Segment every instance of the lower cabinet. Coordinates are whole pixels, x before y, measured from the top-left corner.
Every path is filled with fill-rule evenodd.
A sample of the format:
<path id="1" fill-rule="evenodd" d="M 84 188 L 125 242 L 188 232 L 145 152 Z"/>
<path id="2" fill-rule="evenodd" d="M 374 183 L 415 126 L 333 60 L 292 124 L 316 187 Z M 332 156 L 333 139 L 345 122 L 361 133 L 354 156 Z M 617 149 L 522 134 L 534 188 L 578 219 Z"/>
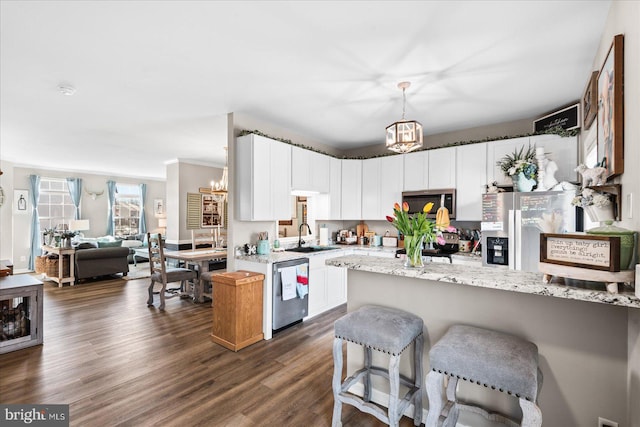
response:
<path id="1" fill-rule="evenodd" d="M 347 298 L 346 283 L 346 269 L 327 266 L 324 261 L 337 255 L 320 256 L 316 255 L 309 258 L 310 267 L 309 276 L 309 318 L 346 302 Z"/>

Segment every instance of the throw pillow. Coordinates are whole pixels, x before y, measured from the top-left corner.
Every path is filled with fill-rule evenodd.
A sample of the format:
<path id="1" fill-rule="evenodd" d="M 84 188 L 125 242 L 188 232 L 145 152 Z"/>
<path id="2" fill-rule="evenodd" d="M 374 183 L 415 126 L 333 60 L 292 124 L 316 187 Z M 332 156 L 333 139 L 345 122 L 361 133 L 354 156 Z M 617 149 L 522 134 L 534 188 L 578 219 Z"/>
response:
<path id="1" fill-rule="evenodd" d="M 122 245 L 122 241 L 115 241 L 111 242 L 103 241 L 98 241 L 98 248 L 115 247 L 121 247 Z"/>
<path id="2" fill-rule="evenodd" d="M 136 248 L 140 247 L 143 245 L 142 241 L 138 240 L 125 240 L 121 241 L 123 247 Z"/>
<path id="3" fill-rule="evenodd" d="M 80 250 L 83 249 L 87 249 L 96 248 L 97 246 L 96 244 L 89 242 L 84 242 L 77 245 L 76 249 Z"/>

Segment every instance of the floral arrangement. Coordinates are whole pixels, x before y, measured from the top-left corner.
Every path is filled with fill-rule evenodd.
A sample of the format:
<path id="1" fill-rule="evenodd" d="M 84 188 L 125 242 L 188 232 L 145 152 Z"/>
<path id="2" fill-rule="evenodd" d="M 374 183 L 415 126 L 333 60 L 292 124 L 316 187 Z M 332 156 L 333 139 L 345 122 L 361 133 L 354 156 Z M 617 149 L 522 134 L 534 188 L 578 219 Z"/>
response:
<path id="1" fill-rule="evenodd" d="M 535 145 L 533 148 L 530 144 L 526 152 L 524 150 L 524 146 L 510 154 L 506 155 L 495 164 L 500 167 L 500 168 L 505 176 L 514 176 L 522 172 L 525 177 L 529 179 L 536 179 L 537 167 L 535 156 Z"/>
<path id="2" fill-rule="evenodd" d="M 424 205 L 422 212 L 416 213 L 411 216 L 408 214 L 409 208 L 408 204 L 404 202 L 401 207 L 398 203 L 394 203 L 394 217 L 388 216 L 386 218 L 398 231 L 404 235 L 404 244 L 407 256 L 406 267 L 422 267 L 422 246 L 425 240 L 429 242 L 434 240 L 436 228 L 435 223 L 426 217 L 433 207 L 434 203 L 428 203 Z"/>
<path id="3" fill-rule="evenodd" d="M 386 216 L 387 221 L 393 224 L 396 229 L 405 236 L 416 236 L 414 237 L 425 236 L 429 242 L 434 239 L 435 223 L 428 219 L 427 215 L 433 207 L 433 203 L 427 203 L 423 208 L 422 212 L 414 214 L 411 217 L 408 213 L 409 209 L 408 203 L 404 202 L 401 207 L 398 203 L 394 203 L 394 217 Z"/>
<path id="4" fill-rule="evenodd" d="M 576 195 L 572 200 L 572 205 L 582 207 L 584 208 L 589 206 L 593 206 L 603 208 L 611 205 L 611 201 L 608 196 L 608 195 L 600 193 L 589 188 L 584 188 L 581 192 Z"/>

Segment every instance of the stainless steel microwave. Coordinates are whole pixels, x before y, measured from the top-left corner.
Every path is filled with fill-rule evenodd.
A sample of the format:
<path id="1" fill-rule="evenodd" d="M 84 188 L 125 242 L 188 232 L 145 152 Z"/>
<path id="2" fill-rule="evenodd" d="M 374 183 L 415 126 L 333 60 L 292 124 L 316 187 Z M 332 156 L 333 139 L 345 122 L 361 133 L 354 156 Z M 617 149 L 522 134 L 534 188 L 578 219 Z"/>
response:
<path id="1" fill-rule="evenodd" d="M 448 209 L 450 218 L 455 220 L 456 214 L 456 189 L 436 189 L 434 190 L 427 190 L 404 192 L 402 194 L 402 201 L 408 203 L 409 207 L 409 213 L 421 212 L 426 203 L 433 202 L 434 206 L 428 216 L 430 218 L 435 218 L 437 210 L 441 205 L 441 201 L 444 196 L 444 206 Z"/>

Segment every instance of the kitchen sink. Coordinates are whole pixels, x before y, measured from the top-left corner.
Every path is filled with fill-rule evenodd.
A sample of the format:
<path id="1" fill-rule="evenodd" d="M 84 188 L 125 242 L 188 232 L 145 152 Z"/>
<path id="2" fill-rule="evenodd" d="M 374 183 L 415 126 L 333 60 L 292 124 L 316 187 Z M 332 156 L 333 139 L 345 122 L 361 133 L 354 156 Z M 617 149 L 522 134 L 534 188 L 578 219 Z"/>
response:
<path id="1" fill-rule="evenodd" d="M 298 247 L 294 248 L 286 249 L 286 251 L 298 252 L 303 253 L 307 253 L 323 251 L 335 249 L 337 249 L 336 247 L 318 246 L 310 246 L 308 247 Z"/>

